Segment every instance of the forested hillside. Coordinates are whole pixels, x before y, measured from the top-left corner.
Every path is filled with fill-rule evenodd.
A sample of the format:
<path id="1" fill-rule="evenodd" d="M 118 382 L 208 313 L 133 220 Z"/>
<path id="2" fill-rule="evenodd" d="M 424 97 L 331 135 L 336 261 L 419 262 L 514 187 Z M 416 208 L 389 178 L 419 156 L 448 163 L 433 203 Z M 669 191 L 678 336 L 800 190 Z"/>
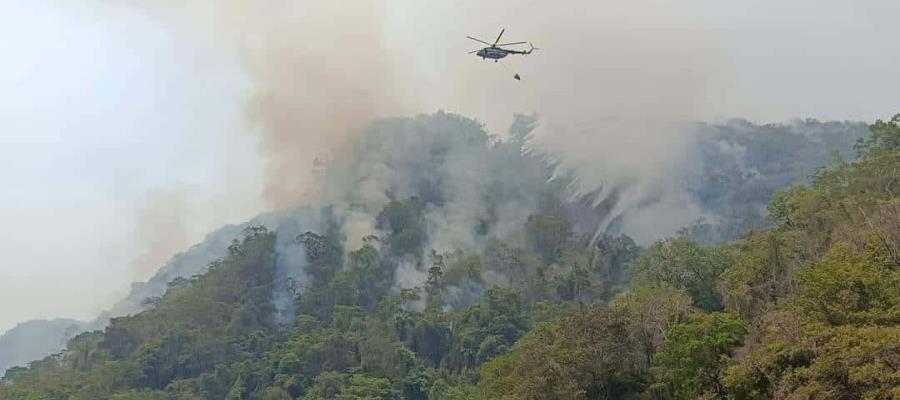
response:
<path id="1" fill-rule="evenodd" d="M 106 329 L 84 333 L 70 340 L 65 351 L 8 371 L 0 384 L 0 399 L 671 399 L 875 399 L 900 398 L 900 204 L 894 194 L 900 162 L 900 116 L 873 124 L 851 154 L 846 151 L 859 134 L 853 123 L 834 126 L 808 121 L 789 126 L 757 126 L 739 121 L 715 128 L 699 126 L 698 152 L 704 161 L 685 185 L 715 220 L 699 222 L 676 235 L 642 247 L 620 232 L 595 232 L 577 227 L 604 211 L 569 197 L 574 177 L 562 178 L 540 155 L 522 151 L 537 121 L 521 116 L 505 141 L 488 135 L 475 121 L 440 112 L 429 116 L 378 121 L 348 151 L 349 157 L 332 161 L 321 173 L 321 202 L 249 224 L 211 263 L 182 268 L 193 276 L 172 276 L 164 289 L 140 300 L 142 312 L 112 319 Z M 802 180 L 829 159 L 808 183 L 776 191 Z"/>
<path id="2" fill-rule="evenodd" d="M 64 349 L 69 339 L 81 332 L 84 328 L 81 323 L 75 320 L 63 319 L 53 320 L 35 320 L 21 323 L 0 336 L 0 371 L 4 371 L 10 367 L 27 363 L 36 359 L 43 358 L 46 354 Z"/>
<path id="3" fill-rule="evenodd" d="M 706 248 L 683 236 L 656 242 L 628 265 L 634 273 L 627 291 L 608 304 L 586 308 L 534 330 L 503 355 L 483 364 L 474 398 L 547 399 L 584 398 L 725 399 L 900 399 L 900 247 L 900 204 L 895 194 L 900 158 L 900 114 L 888 122 L 879 121 L 872 126 L 869 138 L 856 144 L 859 161 L 850 163 L 838 159 L 817 173 L 810 185 L 802 185 L 777 193 L 769 204 L 769 216 L 778 224 L 773 229 L 750 233 L 732 242 Z"/>

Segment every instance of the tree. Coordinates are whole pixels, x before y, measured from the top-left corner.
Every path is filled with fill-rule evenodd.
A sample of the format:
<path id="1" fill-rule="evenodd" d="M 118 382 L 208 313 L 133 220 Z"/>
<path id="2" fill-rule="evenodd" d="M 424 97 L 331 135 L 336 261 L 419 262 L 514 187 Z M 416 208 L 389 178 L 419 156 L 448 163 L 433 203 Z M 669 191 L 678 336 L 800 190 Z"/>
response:
<path id="1" fill-rule="evenodd" d="M 723 383 L 737 398 L 758 399 L 785 397 L 824 399 L 892 398 L 898 395 L 896 382 L 900 381 L 900 279 L 900 273 L 886 266 L 876 250 L 855 251 L 848 243 L 836 243 L 825 258 L 797 274 L 798 296 L 788 306 L 762 325 L 761 344 L 726 372 Z"/>
<path id="2" fill-rule="evenodd" d="M 659 383 L 654 391 L 665 390 L 670 392 L 675 399 L 696 399 L 711 396 L 721 399 L 725 399 L 725 390 L 721 382 L 721 376 L 733 349 L 739 345 L 746 331 L 743 321 L 725 313 L 697 314 L 687 323 L 673 325 L 669 329 L 661 350 L 656 360 Z"/>
<path id="3" fill-rule="evenodd" d="M 654 358 L 666 337 L 666 332 L 671 325 L 685 322 L 695 311 L 691 305 L 691 299 L 682 291 L 665 284 L 659 284 L 651 286 L 637 286 L 614 300 L 611 307 L 626 319 L 628 326 L 627 331 L 629 342 L 634 344 L 639 355 L 633 362 L 641 368 L 648 369 L 654 364 Z"/>
<path id="4" fill-rule="evenodd" d="M 549 215 L 534 215 L 529 217 L 525 227 L 528 238 L 531 246 L 543 259 L 544 263 L 552 263 L 558 260 L 563 245 L 569 235 L 569 228 L 566 221 L 555 216 Z"/>
<path id="5" fill-rule="evenodd" d="M 721 310 L 721 300 L 716 286 L 719 275 L 729 266 L 733 257 L 725 247 L 702 247 L 690 239 L 681 237 L 662 240 L 655 243 L 637 258 L 632 264 L 639 281 L 647 283 L 664 283 L 676 288 L 685 290 L 691 297 L 697 307 L 707 311 Z"/>
<path id="6" fill-rule="evenodd" d="M 859 139 L 855 148 L 861 157 L 873 156 L 877 152 L 891 152 L 900 149 L 900 114 L 896 114 L 889 121 L 878 120 L 870 126 L 870 136 L 865 139 Z"/>
<path id="7" fill-rule="evenodd" d="M 848 243 L 836 243 L 825 259 L 799 274 L 800 293 L 796 303 L 800 317 L 831 326 L 855 324 L 900 325 L 900 273 L 884 265 L 884 261 L 879 259 L 877 251 L 873 250 L 856 253 Z M 873 245 L 877 246 L 877 239 Z"/>
<path id="8" fill-rule="evenodd" d="M 627 362 L 629 352 L 634 350 L 627 338 L 627 323 L 621 316 L 606 309 L 597 308 L 581 311 L 552 325 L 541 326 L 524 338 L 506 355 L 492 359 L 480 368 L 481 384 L 477 398 L 490 399 L 618 399 L 639 393 L 641 386 L 640 372 Z"/>
<path id="9" fill-rule="evenodd" d="M 395 200 L 387 204 L 376 218 L 376 228 L 388 232 L 385 243 L 390 254 L 398 256 L 408 255 L 419 256 L 423 247 L 427 240 L 427 234 L 424 217 L 425 205 L 418 197 L 412 197 L 403 201 Z"/>
<path id="10" fill-rule="evenodd" d="M 338 400 L 399 400 L 400 396 L 398 391 L 393 389 L 389 380 L 382 378 L 371 377 L 361 374 L 350 374 L 348 385 L 345 386 L 337 397 Z"/>
<path id="11" fill-rule="evenodd" d="M 305 232 L 296 239 L 303 244 L 307 261 L 305 269 L 312 277 L 313 285 L 320 286 L 326 285 L 343 264 L 343 250 L 339 243 L 332 237 L 321 235 L 311 232 Z"/>
<path id="12" fill-rule="evenodd" d="M 795 273 L 800 269 L 804 255 L 795 240 L 788 234 L 779 230 L 772 230 L 767 232 L 753 233 L 746 236 L 731 246 L 734 251 L 734 262 L 720 275 L 719 286 L 726 310 L 755 325 L 758 319 L 773 308 L 773 304 L 779 299 L 793 299 L 796 294 Z"/>
<path id="13" fill-rule="evenodd" d="M 317 400 L 338 399 L 338 397 L 346 385 L 346 375 L 335 372 L 324 372 L 316 376 L 314 383 L 304 398 L 307 400 Z"/>

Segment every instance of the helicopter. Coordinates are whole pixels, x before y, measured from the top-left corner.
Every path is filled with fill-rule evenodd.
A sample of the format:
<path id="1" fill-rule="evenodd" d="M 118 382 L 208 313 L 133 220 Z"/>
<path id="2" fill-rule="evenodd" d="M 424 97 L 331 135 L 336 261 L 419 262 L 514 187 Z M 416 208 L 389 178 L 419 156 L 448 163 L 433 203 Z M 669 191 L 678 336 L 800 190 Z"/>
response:
<path id="1" fill-rule="evenodd" d="M 475 54 L 483 59 L 492 59 L 496 62 L 505 57 L 511 54 L 527 55 L 532 53 L 536 48 L 529 42 L 517 42 L 498 44 L 500 39 L 506 30 L 503 28 L 493 44 L 484 41 L 470 36 L 466 36 L 467 38 L 484 44 L 490 46 L 469 52 L 469 54 Z M 526 44 L 526 43 L 530 46 L 530 50 L 521 51 L 501 48 L 504 46 L 508 46 Z"/>

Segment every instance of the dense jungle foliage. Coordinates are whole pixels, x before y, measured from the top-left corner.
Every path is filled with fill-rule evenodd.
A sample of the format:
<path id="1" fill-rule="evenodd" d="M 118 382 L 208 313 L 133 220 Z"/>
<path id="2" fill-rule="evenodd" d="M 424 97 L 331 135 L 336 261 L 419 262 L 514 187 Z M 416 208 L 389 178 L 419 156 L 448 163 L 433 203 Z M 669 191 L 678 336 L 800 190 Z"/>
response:
<path id="1" fill-rule="evenodd" d="M 815 173 L 810 183 L 777 192 L 768 203 L 769 225 L 718 244 L 708 244 L 687 231 L 642 248 L 626 236 L 591 235 L 571 230 L 573 211 L 563 207 L 558 182 L 537 188 L 539 202 L 524 223 L 502 236 L 485 235 L 484 243 L 469 250 L 438 252 L 428 248 L 429 207 L 440 199 L 415 196 L 393 199 L 376 214 L 375 226 L 380 235 L 366 237 L 358 248 L 349 248 L 341 222 L 331 221 L 331 229 L 303 232 L 291 239 L 304 249 L 306 281 L 295 293 L 290 324 L 279 321 L 273 294 L 279 284 L 277 233 L 262 227 L 249 227 L 205 273 L 170 281 L 164 296 L 148 298 L 146 311 L 113 319 L 105 330 L 83 333 L 73 338 L 63 352 L 8 371 L 0 384 L 0 400 L 286 399 L 883 399 L 900 398 L 900 198 L 900 116 L 871 124 L 869 136 L 857 142 L 854 162 L 839 156 Z M 396 275 L 408 270 L 423 274 L 421 285 L 400 289 Z M 497 184 L 497 191 L 516 189 Z M 326 208 L 323 220 L 333 220 Z"/>

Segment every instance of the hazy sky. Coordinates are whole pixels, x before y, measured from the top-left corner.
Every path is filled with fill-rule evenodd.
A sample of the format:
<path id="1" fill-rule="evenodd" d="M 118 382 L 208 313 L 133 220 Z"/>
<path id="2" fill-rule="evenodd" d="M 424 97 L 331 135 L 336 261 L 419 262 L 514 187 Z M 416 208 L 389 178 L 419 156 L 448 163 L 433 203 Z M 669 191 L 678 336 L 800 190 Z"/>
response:
<path id="1" fill-rule="evenodd" d="M 253 83 L 243 71 L 233 48 L 177 38 L 165 24 L 136 10 L 82 5 L 76 0 L 0 1 L 0 222 L 0 332 L 30 318 L 69 317 L 88 319 L 127 291 L 130 282 L 145 278 L 173 252 L 201 239 L 204 233 L 226 222 L 241 222 L 261 210 L 262 166 L 257 141 L 244 118 L 245 102 Z M 705 32 L 718 66 L 707 96 L 704 115 L 711 119 L 741 116 L 766 122 L 800 117 L 870 120 L 900 111 L 900 46 L 894 38 L 900 37 L 900 1 L 759 0 L 751 1 L 694 0 L 674 2 L 652 1 Z M 412 106 L 411 111 L 429 112 L 442 108 L 485 120 L 490 129 L 502 131 L 511 111 L 520 111 L 515 100 L 503 107 L 461 100 L 459 90 L 474 90 L 465 83 L 504 79 L 502 85 L 517 85 L 505 71 L 464 54 L 475 47 L 462 36 L 490 37 L 505 26 L 510 40 L 531 40 L 541 46 L 542 36 L 565 30 L 570 15 L 580 12 L 544 1 L 500 2 L 461 1 L 431 2 L 396 0 L 386 12 L 385 52 L 392 62 L 408 65 L 409 78 L 435 87 L 435 94 Z M 511 61 L 527 78 L 542 79 L 540 65 L 579 62 L 577 51 L 556 52 L 545 45 L 533 58 Z M 603 46 L 603 37 L 570 37 L 574 48 Z M 635 17 L 631 29 L 654 29 Z M 455 82 L 452 89 L 438 88 L 444 82 Z M 485 109 L 504 111 L 486 114 Z"/>
<path id="2" fill-rule="evenodd" d="M 248 84 L 233 61 L 225 56 L 221 63 L 211 63 L 216 57 L 196 55 L 197 49 L 180 46 L 166 32 L 142 16 L 122 10 L 100 14 L 93 10 L 59 6 L 52 1 L 0 1 L 0 183 L 0 222 L 0 332 L 25 319 L 41 317 L 88 318 L 126 292 L 129 282 L 149 276 L 148 266 L 134 265 L 144 259 L 164 260 L 168 255 L 154 256 L 153 231 L 164 245 L 183 247 L 202 238 L 203 233 L 226 222 L 239 222 L 258 211 L 258 163 L 253 136 L 242 132 L 242 97 Z M 170 218 L 157 227 L 146 222 L 146 218 Z M 175 206 L 157 213 L 156 204 Z M 178 212 L 189 218 L 181 222 Z"/>

